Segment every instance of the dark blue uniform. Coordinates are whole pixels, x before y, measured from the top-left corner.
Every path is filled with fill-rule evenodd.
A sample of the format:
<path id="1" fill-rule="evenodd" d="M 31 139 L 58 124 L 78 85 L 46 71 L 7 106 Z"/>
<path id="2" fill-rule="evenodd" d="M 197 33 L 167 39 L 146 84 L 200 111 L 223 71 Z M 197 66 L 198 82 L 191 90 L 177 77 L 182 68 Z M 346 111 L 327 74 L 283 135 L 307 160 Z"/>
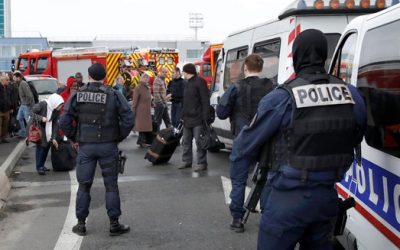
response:
<path id="1" fill-rule="evenodd" d="M 307 188 L 301 183 L 301 171 L 283 164 L 278 171 L 270 172 L 268 178 L 269 180 L 261 198 L 263 213 L 260 225 L 259 242 L 258 240 L 259 249 L 293 249 L 296 241 L 290 240 L 291 236 L 297 238 L 303 231 L 302 225 L 308 221 L 324 219 L 330 219 L 337 215 L 337 194 L 332 184 L 337 176 L 337 171 L 329 171 L 317 173 L 309 173 Z M 248 164 L 257 160 L 262 146 L 269 139 L 282 127 L 286 127 L 290 125 L 292 114 L 292 100 L 288 92 L 283 89 L 276 89 L 263 98 L 260 103 L 255 121 L 248 127 L 246 126 L 235 140 L 230 158 L 231 162 L 231 171 L 236 172 L 230 175 L 236 177 L 235 181 L 243 191 L 240 195 L 244 196 L 244 192 L 248 175 Z M 354 87 L 349 86 L 355 102 L 354 110 L 358 122 L 362 126 L 365 122 L 365 109 L 364 102 Z M 296 218 L 280 218 L 279 213 L 284 210 L 291 210 Z M 324 201 L 326 208 L 322 211 L 315 211 L 316 205 Z M 241 216 L 245 211 L 242 204 L 237 207 Z M 231 193 L 231 200 L 238 200 L 235 195 Z M 314 188 L 322 185 L 327 188 Z M 267 237 L 265 232 L 269 232 Z"/>
<path id="2" fill-rule="evenodd" d="M 272 152 L 271 156 L 272 168 L 268 174 L 268 179 L 260 200 L 262 212 L 258 240 L 258 249 L 294 249 L 296 243 L 300 242 L 300 249 L 331 249 L 333 222 L 338 212 L 338 197 L 334 185 L 346 171 L 350 164 L 353 154 L 353 147 L 361 141 L 366 119 L 366 113 L 363 99 L 355 88 L 341 82 L 341 87 L 328 94 L 330 81 L 323 83 L 319 77 L 326 75 L 324 68 L 327 48 L 326 40 L 321 32 L 314 30 L 302 32 L 293 45 L 294 57 L 294 65 L 297 76 L 309 82 L 296 85 L 300 94 L 296 97 L 286 88 L 280 87 L 272 91 L 262 99 L 259 105 L 256 117 L 250 126 L 244 128 L 235 140 L 230 158 L 231 162 L 231 169 L 237 173 L 235 182 L 239 183 L 237 188 L 245 189 L 249 164 L 259 158 L 262 146 L 266 143 L 272 141 Z M 333 99 L 339 96 L 338 91 L 342 86 L 344 90 L 340 98 L 349 97 L 352 103 L 323 105 L 317 99 L 334 103 Z M 306 104 L 311 100 L 305 100 L 305 95 L 309 99 L 315 99 L 315 107 L 301 108 L 297 100 L 299 97 Z M 325 86 L 323 90 L 304 91 L 311 86 Z M 328 112 L 340 109 L 341 113 Z M 347 132 L 350 138 L 343 137 Z M 342 161 L 349 164 L 336 164 Z M 340 86 L 337 79 L 335 85 Z M 342 136 L 334 137 L 335 133 Z M 242 214 L 245 209 L 240 207 Z M 348 148 L 343 150 L 343 144 Z"/>
<path id="3" fill-rule="evenodd" d="M 216 111 L 217 115 L 220 119 L 225 119 L 230 118 L 231 126 L 231 130 L 234 137 L 238 135 L 242 128 L 246 125 L 248 125 L 256 112 L 259 101 L 275 87 L 269 79 L 261 79 L 256 76 L 250 76 L 230 86 L 225 92 L 219 101 Z M 231 201 L 230 208 L 233 219 L 242 219 L 244 214 L 244 210 L 243 208 L 246 182 L 241 181 L 247 179 L 248 171 L 249 166 L 255 165 L 252 162 L 246 169 L 230 168 L 230 175 L 232 183 L 232 190 L 230 195 Z"/>
<path id="4" fill-rule="evenodd" d="M 77 193 L 76 210 L 76 216 L 79 221 L 84 221 L 89 214 L 90 196 L 90 189 L 94 178 L 97 162 L 100 165 L 106 191 L 106 206 L 108 215 L 112 220 L 117 219 L 121 215 L 118 185 L 118 173 L 117 169 L 118 151 L 117 143 L 121 141 L 128 136 L 134 124 L 133 114 L 125 98 L 119 91 L 115 91 L 99 82 L 93 82 L 83 87 L 77 93 L 71 96 L 64 109 L 64 114 L 61 118 L 60 125 L 64 130 L 66 135 L 75 142 L 79 142 L 79 147 L 77 163 L 77 179 L 79 183 L 79 188 Z"/>

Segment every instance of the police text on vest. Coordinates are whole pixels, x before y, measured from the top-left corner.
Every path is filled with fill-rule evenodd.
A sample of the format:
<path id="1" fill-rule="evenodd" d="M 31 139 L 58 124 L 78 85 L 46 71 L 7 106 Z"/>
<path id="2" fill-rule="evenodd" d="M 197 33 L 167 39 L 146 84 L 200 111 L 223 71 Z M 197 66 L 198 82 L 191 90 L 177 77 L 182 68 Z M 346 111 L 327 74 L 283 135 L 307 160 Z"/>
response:
<path id="1" fill-rule="evenodd" d="M 354 101 L 350 91 L 347 86 L 343 84 L 338 84 L 330 83 L 328 84 L 312 84 L 295 87 L 292 89 L 296 104 L 297 108 L 310 107 L 331 105 L 348 104 L 354 104 Z"/>
<path id="2" fill-rule="evenodd" d="M 84 103 L 91 103 L 106 104 L 107 96 L 107 94 L 103 93 L 84 92 L 78 92 L 77 95 L 77 102 Z"/>

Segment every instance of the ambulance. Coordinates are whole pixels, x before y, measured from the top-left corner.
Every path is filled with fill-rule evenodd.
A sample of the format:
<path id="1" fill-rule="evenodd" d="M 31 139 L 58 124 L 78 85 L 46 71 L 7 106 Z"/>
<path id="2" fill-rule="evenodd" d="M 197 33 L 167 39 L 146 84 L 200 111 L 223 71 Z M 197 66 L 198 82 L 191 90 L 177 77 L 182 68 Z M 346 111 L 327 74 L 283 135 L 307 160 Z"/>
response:
<path id="1" fill-rule="evenodd" d="M 301 31 L 312 28 L 321 30 L 326 36 L 328 43 L 328 59 L 325 67 L 328 69 L 332 55 L 342 32 L 350 21 L 358 16 L 376 12 L 390 6 L 392 1 L 376 0 L 360 0 L 356 1 L 352 0 L 297 0 L 288 6 L 276 19 L 234 32 L 227 37 L 223 44 L 223 48 L 218 59 L 216 73 L 212 84 L 211 105 L 216 106 L 220 97 L 229 86 L 245 76 L 243 76 L 242 64 L 246 56 L 252 53 L 259 54 L 264 60 L 264 66 L 261 77 L 267 77 L 271 79 L 276 83 L 281 84 L 291 78 L 295 77 L 293 66 L 292 53 L 292 46 L 294 39 L 298 36 Z M 229 120 L 220 120 L 216 118 L 213 127 L 217 133 L 221 141 L 227 145 L 228 147 L 232 145 L 232 138 Z"/>
<path id="2" fill-rule="evenodd" d="M 400 249 L 400 3 L 396 5 L 377 13 L 356 18 L 347 26 L 339 40 L 330 68 L 330 73 L 357 87 L 364 96 L 367 109 L 367 127 L 364 139 L 361 145 L 361 164 L 354 163 L 341 182 L 337 184 L 337 192 L 344 198 L 351 196 L 356 200 L 356 207 L 347 211 L 347 222 L 344 235 L 337 239 L 348 249 L 385 250 Z"/>

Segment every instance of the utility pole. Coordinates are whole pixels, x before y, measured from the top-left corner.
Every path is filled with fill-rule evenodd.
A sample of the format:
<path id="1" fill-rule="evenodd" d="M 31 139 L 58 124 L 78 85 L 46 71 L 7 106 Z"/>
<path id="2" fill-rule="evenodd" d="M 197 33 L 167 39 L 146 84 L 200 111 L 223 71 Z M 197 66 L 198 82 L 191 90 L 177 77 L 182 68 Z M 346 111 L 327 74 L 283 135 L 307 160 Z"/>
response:
<path id="1" fill-rule="evenodd" d="M 203 28 L 204 26 L 203 19 L 204 21 L 202 13 L 189 13 L 189 26 L 190 28 L 195 30 L 195 40 L 198 40 L 198 29 Z"/>

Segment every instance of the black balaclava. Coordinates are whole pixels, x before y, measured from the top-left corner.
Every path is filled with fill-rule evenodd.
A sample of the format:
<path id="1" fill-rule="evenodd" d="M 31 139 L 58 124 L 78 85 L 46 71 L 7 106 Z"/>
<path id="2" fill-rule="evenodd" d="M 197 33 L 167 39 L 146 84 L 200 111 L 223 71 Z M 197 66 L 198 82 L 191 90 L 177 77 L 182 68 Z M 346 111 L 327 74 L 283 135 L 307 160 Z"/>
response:
<path id="1" fill-rule="evenodd" d="M 300 33 L 296 38 L 293 44 L 293 49 L 292 47 L 293 55 L 293 64 L 296 74 L 298 74 L 305 69 L 312 67 L 314 72 L 320 71 L 321 72 L 325 72 L 324 66 L 327 58 L 327 52 L 328 50 L 327 45 L 327 41 L 324 35 L 321 31 L 314 29 L 309 29 Z M 312 73 L 311 71 L 306 73 Z"/>

